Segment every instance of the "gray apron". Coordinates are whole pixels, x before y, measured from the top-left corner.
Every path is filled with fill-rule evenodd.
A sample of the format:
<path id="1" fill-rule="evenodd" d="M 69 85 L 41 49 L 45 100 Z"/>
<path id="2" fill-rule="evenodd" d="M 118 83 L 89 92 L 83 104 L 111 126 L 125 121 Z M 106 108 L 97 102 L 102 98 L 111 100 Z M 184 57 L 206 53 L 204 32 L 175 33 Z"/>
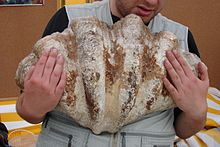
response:
<path id="1" fill-rule="evenodd" d="M 84 128 L 80 126 L 75 122 L 68 116 L 58 111 L 54 111 L 48 114 L 43 124 L 41 133 L 39 136 L 37 143 L 37 147 L 169 147 L 173 146 L 173 144 L 175 133 L 173 126 L 173 114 L 172 109 L 162 112 L 158 112 L 148 115 L 143 119 L 131 124 L 124 126 L 121 130 L 114 134 L 108 133 L 109 132 L 104 132 L 98 135 L 93 133 L 90 129 Z"/>

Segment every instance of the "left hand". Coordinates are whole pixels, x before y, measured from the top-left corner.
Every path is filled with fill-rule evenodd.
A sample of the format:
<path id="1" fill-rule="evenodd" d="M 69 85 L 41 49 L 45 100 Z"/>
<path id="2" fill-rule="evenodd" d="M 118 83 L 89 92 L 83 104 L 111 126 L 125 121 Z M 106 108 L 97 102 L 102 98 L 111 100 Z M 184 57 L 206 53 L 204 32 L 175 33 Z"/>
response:
<path id="1" fill-rule="evenodd" d="M 180 54 L 175 50 L 171 50 L 173 51 L 167 51 L 166 54 L 167 59 L 165 60 L 164 64 L 170 77 L 170 79 L 166 78 L 163 79 L 164 84 L 166 88 L 170 94 L 176 104 L 183 112 L 189 116 L 189 118 L 196 119 L 198 120 L 205 116 L 206 116 L 207 110 L 207 102 L 206 98 L 208 90 L 209 85 L 209 81 L 207 68 L 204 63 L 200 62 L 198 65 L 198 69 L 199 77 L 196 77 L 192 71 L 189 66 Z"/>

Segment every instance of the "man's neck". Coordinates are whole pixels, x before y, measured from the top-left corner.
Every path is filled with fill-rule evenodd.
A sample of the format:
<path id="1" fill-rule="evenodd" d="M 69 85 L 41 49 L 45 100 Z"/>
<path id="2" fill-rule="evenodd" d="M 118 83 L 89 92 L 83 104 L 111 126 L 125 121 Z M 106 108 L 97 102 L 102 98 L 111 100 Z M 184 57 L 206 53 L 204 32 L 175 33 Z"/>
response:
<path id="1" fill-rule="evenodd" d="M 120 18 L 124 17 L 120 15 L 122 14 L 120 14 L 118 8 L 117 10 L 116 0 L 109 0 L 110 4 L 110 8 L 111 14 L 119 18 Z"/>
<path id="2" fill-rule="evenodd" d="M 120 20 L 120 18 L 116 16 L 111 12 L 111 15 L 113 23 L 115 23 Z M 145 23 L 146 26 L 150 25 L 148 24 L 150 23 Z"/>

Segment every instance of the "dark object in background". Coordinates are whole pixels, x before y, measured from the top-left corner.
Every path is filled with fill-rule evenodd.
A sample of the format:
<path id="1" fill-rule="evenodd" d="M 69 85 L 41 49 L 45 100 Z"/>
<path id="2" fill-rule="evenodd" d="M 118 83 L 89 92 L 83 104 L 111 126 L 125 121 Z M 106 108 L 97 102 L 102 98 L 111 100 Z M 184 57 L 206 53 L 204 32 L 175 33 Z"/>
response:
<path id="1" fill-rule="evenodd" d="M 3 123 L 0 122 L 0 147 L 9 147 L 8 142 L 8 131 L 6 127 Z"/>

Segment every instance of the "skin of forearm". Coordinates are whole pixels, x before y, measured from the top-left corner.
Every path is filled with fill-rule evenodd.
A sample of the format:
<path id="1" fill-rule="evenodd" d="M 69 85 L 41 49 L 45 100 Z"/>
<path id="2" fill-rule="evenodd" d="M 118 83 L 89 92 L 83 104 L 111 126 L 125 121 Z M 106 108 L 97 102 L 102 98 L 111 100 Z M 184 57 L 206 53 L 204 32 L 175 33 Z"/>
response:
<path id="1" fill-rule="evenodd" d="M 29 111 L 24 108 L 26 107 L 22 105 L 23 103 L 23 94 L 21 94 L 17 101 L 16 106 L 16 110 L 20 117 L 27 121 L 27 122 L 35 124 L 42 122 L 45 116 L 46 115 L 39 115 L 39 116 L 35 114 L 31 114 L 30 111 Z"/>
<path id="2" fill-rule="evenodd" d="M 200 130 L 204 128 L 206 120 L 206 112 L 205 112 L 198 118 L 193 118 L 187 114 L 183 112 L 180 114 L 179 115 L 174 124 L 175 129 L 176 133 L 177 136 L 183 139 L 189 138 L 191 136 L 195 134 L 200 131 Z"/>

